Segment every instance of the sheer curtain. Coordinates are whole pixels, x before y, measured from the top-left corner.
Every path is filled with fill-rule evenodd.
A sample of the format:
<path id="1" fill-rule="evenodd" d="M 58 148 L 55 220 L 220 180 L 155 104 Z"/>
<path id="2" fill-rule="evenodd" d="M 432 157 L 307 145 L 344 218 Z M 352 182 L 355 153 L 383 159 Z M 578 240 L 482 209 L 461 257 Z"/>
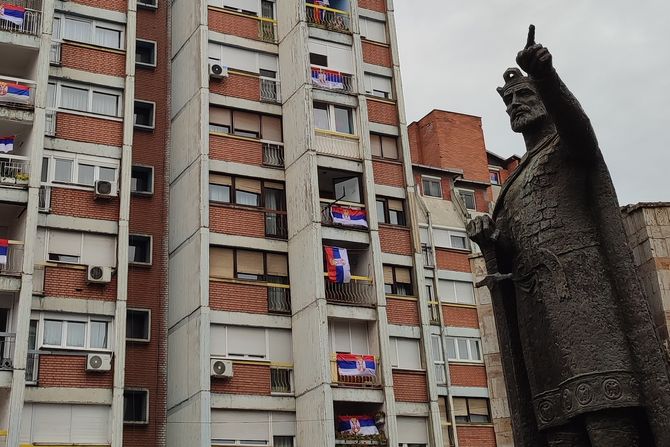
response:
<path id="1" fill-rule="evenodd" d="M 121 48 L 121 32 L 118 30 L 100 27 L 96 27 L 95 34 L 95 44 L 106 47 L 118 49 Z"/>
<path id="2" fill-rule="evenodd" d="M 44 328 L 43 343 L 46 345 L 57 346 L 61 346 L 62 330 L 62 322 L 53 320 L 44 320 Z"/>
<path id="3" fill-rule="evenodd" d="M 118 95 L 97 92 L 93 92 L 92 112 L 98 114 L 110 116 L 117 116 Z"/>
<path id="4" fill-rule="evenodd" d="M 61 32 L 64 39 L 88 43 L 92 43 L 92 23 L 88 21 L 71 18 L 66 18 Z"/>
<path id="5" fill-rule="evenodd" d="M 66 109 L 82 111 L 88 111 L 88 90 L 66 86 L 61 86 L 61 107 Z"/>
<path id="6" fill-rule="evenodd" d="M 71 347 L 85 347 L 86 324 L 82 322 L 77 322 L 67 321 L 67 337 L 66 346 Z"/>
<path id="7" fill-rule="evenodd" d="M 108 323 L 100 321 L 92 321 L 91 323 L 90 348 L 95 348 L 102 349 L 107 348 L 107 329 Z"/>

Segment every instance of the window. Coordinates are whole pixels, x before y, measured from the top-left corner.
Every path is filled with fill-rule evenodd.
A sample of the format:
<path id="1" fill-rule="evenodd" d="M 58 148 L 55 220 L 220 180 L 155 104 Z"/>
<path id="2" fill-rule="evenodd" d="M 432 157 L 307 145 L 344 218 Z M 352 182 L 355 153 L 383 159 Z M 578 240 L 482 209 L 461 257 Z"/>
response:
<path id="1" fill-rule="evenodd" d="M 86 43 L 114 49 L 123 49 L 124 29 L 123 25 L 80 17 L 56 16 L 54 19 L 54 36 L 57 40 L 61 38 L 68 40 Z"/>
<path id="2" fill-rule="evenodd" d="M 282 132 L 282 125 L 281 118 L 269 115 L 263 115 L 252 112 L 241 111 L 218 107 L 210 107 L 209 112 L 209 130 L 214 133 L 231 134 L 248 138 L 261 139 L 265 141 L 278 142 L 283 141 Z"/>
<path id="3" fill-rule="evenodd" d="M 467 250 L 468 248 L 468 240 L 466 236 L 457 234 L 450 234 L 450 242 L 451 248 L 462 249 Z"/>
<path id="4" fill-rule="evenodd" d="M 474 398 L 454 397 L 453 400 L 454 415 L 456 423 L 491 423 L 491 418 L 489 408 L 489 400 L 485 398 Z"/>
<path id="5" fill-rule="evenodd" d="M 53 177 L 54 181 L 61 182 L 72 182 L 72 174 L 73 160 L 55 159 L 55 166 L 54 173 Z"/>
<path id="6" fill-rule="evenodd" d="M 385 23 L 380 21 L 375 20 L 364 17 L 360 17 L 360 29 L 361 37 L 363 37 L 367 40 L 373 41 L 381 43 L 387 43 L 387 40 Z"/>
<path id="7" fill-rule="evenodd" d="M 136 65 L 146 67 L 156 67 L 156 42 L 154 41 L 140 39 L 136 39 Z"/>
<path id="8" fill-rule="evenodd" d="M 294 440 L 292 436 L 274 436 L 273 439 L 273 447 L 293 447 L 294 445 Z"/>
<path id="9" fill-rule="evenodd" d="M 313 105 L 314 115 L 314 122 L 315 128 L 323 130 L 332 131 L 348 134 L 354 134 L 353 111 L 352 109 L 335 105 L 315 102 Z"/>
<path id="10" fill-rule="evenodd" d="M 259 74 L 261 70 L 265 70 L 273 72 L 278 72 L 278 55 L 259 52 L 249 49 L 224 45 L 213 42 L 209 42 L 208 47 L 208 58 L 210 62 L 219 63 L 232 69 L 250 73 Z"/>
<path id="11" fill-rule="evenodd" d="M 407 267 L 401 267 L 386 265 L 383 266 L 384 276 L 384 280 L 385 294 L 390 295 L 410 296 L 413 294 L 413 290 L 411 276 L 411 269 Z"/>
<path id="12" fill-rule="evenodd" d="M 150 310 L 132 309 L 127 309 L 126 324 L 126 339 L 134 341 L 150 341 Z"/>
<path id="13" fill-rule="evenodd" d="M 406 224 L 403 201 L 399 199 L 383 198 L 378 197 L 376 201 L 378 218 L 379 223 L 384 223 L 388 224 L 405 226 Z"/>
<path id="14" fill-rule="evenodd" d="M 155 103 L 147 101 L 136 100 L 134 103 L 134 124 L 135 128 L 146 129 L 154 129 L 155 123 Z"/>
<path id="15" fill-rule="evenodd" d="M 137 264 L 150 265 L 152 262 L 152 237 L 145 235 L 129 235 L 129 248 L 128 259 L 130 264 Z"/>
<path id="16" fill-rule="evenodd" d="M 439 178 L 429 177 L 422 176 L 423 195 L 426 196 L 442 198 L 441 180 Z"/>
<path id="17" fill-rule="evenodd" d="M 149 394 L 147 390 L 140 390 L 126 389 L 124 392 L 124 403 L 123 412 L 124 410 L 123 419 L 124 423 L 135 424 L 147 424 L 149 421 Z"/>
<path id="18" fill-rule="evenodd" d="M 47 183 L 64 183 L 81 186 L 92 187 L 97 180 L 104 180 L 115 182 L 116 180 L 118 161 L 109 162 L 111 160 L 98 157 L 94 157 L 77 154 L 53 153 L 49 151 L 45 151 L 42 168 L 42 182 Z"/>
<path id="19" fill-rule="evenodd" d="M 73 316 L 62 319 L 58 317 L 45 316 L 42 322 L 42 333 L 41 347 L 81 350 L 108 350 L 110 347 L 109 340 L 110 322 L 92 317 L 87 317 Z"/>
<path id="20" fill-rule="evenodd" d="M 329 340 L 332 352 L 339 353 L 361 354 L 366 355 L 370 354 L 370 345 L 368 337 L 368 324 L 364 322 L 340 320 L 332 320 L 329 326 Z"/>
<path id="21" fill-rule="evenodd" d="M 497 170 L 492 170 L 492 168 L 489 172 L 490 177 L 490 181 L 492 185 L 499 185 L 501 184 L 500 177 L 500 172 Z"/>
<path id="22" fill-rule="evenodd" d="M 365 87 L 366 94 L 386 99 L 391 99 L 393 95 L 392 94 L 392 79 L 388 77 L 365 73 L 364 79 Z"/>
<path id="23" fill-rule="evenodd" d="M 327 55 L 312 53 L 310 53 L 310 64 L 324 67 L 328 67 L 328 59 Z"/>
<path id="24" fill-rule="evenodd" d="M 429 433 L 428 426 L 428 418 L 418 417 L 397 416 L 398 437 L 398 447 L 426 447 L 428 444 Z"/>
<path id="25" fill-rule="evenodd" d="M 415 370 L 421 370 L 422 366 L 418 339 L 414 339 L 394 337 L 390 337 L 389 341 L 390 341 L 391 366 L 395 368 Z"/>
<path id="26" fill-rule="evenodd" d="M 153 194 L 153 167 L 133 165 L 131 169 L 131 192 L 135 194 Z"/>
<path id="27" fill-rule="evenodd" d="M 158 0 L 138 0 L 137 2 L 137 6 L 144 8 L 151 9 L 157 9 L 158 5 Z"/>
<path id="28" fill-rule="evenodd" d="M 85 233 L 69 231 L 53 230 L 48 230 L 48 239 L 45 235 L 45 239 L 48 241 L 46 259 L 53 262 L 103 266 L 112 267 L 116 265 L 116 237 L 109 235 L 104 235 L 92 233 Z"/>
<path id="29" fill-rule="evenodd" d="M 433 242 L 436 248 L 447 248 L 465 250 L 470 250 L 470 243 L 466 233 L 462 231 L 451 230 L 433 227 Z M 426 227 L 422 227 L 421 230 L 421 239 L 424 244 L 428 241 L 428 231 Z"/>
<path id="30" fill-rule="evenodd" d="M 476 210 L 475 195 L 474 191 L 470 190 L 456 189 L 457 192 L 466 208 L 470 210 Z"/>
<path id="31" fill-rule="evenodd" d="M 444 358 L 441 340 L 441 336 L 438 334 L 431 334 L 431 347 L 437 384 L 441 385 L 445 385 L 447 383 L 446 378 L 446 372 L 445 368 L 446 364 Z"/>
<path id="32" fill-rule="evenodd" d="M 439 290 L 442 295 L 441 297 L 441 301 L 461 304 L 475 304 L 474 289 L 472 283 L 473 282 L 440 279 L 439 282 Z"/>
<path id="33" fill-rule="evenodd" d="M 370 134 L 370 140 L 372 156 L 382 158 L 395 160 L 399 160 L 397 144 L 397 138 L 395 137 L 376 134 Z"/>
<path id="34" fill-rule="evenodd" d="M 212 246 L 210 249 L 210 276 L 217 278 L 238 279 L 256 281 L 264 281 L 279 284 L 288 284 L 288 263 L 286 254 L 217 247 Z"/>
<path id="35" fill-rule="evenodd" d="M 310 38 L 308 44 L 311 65 L 318 66 L 336 72 L 343 74 L 350 74 L 354 73 L 354 59 L 351 45 L 345 45 L 318 39 Z"/>
<path id="36" fill-rule="evenodd" d="M 482 362 L 481 342 L 480 339 L 474 338 L 452 337 L 447 337 L 446 342 L 448 360 L 457 361 Z"/>
<path id="37" fill-rule="evenodd" d="M 226 203 L 234 203 L 240 205 L 265 208 L 272 210 L 285 211 L 285 202 L 284 185 L 280 183 L 242 177 L 234 177 L 218 174 L 210 173 L 209 188 L 209 198 L 211 202 Z"/>
<path id="38" fill-rule="evenodd" d="M 113 117 L 121 117 L 122 113 L 122 109 L 121 92 L 94 86 L 78 85 L 71 83 L 59 82 L 50 82 L 49 106 L 63 110 L 69 110 Z"/>

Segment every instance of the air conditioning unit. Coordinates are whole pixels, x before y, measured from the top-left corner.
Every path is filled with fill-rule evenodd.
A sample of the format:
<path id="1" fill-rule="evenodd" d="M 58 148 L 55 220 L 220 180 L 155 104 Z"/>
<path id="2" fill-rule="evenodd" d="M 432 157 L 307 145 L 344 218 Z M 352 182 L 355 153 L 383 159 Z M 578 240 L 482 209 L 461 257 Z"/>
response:
<path id="1" fill-rule="evenodd" d="M 111 282 L 111 277 L 112 271 L 111 267 L 95 266 L 88 266 L 87 281 L 89 283 L 105 284 Z"/>
<path id="2" fill-rule="evenodd" d="M 233 378 L 233 365 L 232 361 L 226 360 L 215 359 L 211 359 L 211 376 L 217 378 Z"/>
<path id="3" fill-rule="evenodd" d="M 220 64 L 216 63 L 210 63 L 209 66 L 209 74 L 210 78 L 221 79 L 228 77 L 228 68 Z"/>
<path id="4" fill-rule="evenodd" d="M 95 198 L 112 198 L 117 196 L 117 190 L 116 183 L 111 181 L 97 180 L 94 185 L 95 191 Z"/>
<path id="5" fill-rule="evenodd" d="M 111 354 L 88 354 L 87 358 L 86 371 L 95 371 L 102 372 L 111 370 L 111 361 L 112 357 Z"/>

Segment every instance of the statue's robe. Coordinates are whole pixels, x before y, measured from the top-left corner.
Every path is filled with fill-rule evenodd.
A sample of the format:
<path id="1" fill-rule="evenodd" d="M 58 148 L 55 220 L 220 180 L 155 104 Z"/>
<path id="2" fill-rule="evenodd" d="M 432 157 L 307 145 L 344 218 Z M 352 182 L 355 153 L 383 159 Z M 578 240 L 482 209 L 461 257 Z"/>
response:
<path id="1" fill-rule="evenodd" d="M 577 102 L 554 72 L 545 79 L 534 80 L 534 84 L 558 132 L 523 158 L 519 166 L 503 187 L 493 215 L 499 234 L 493 264 L 487 259 L 488 269 L 512 274 L 512 278 L 493 287 L 493 300 L 517 447 L 546 446 L 542 430 L 567 423 L 582 414 L 610 408 L 643 407 L 657 446 L 670 446 L 670 385 L 668 364 L 655 330 L 647 301 L 643 293 L 626 240 L 614 188 L 588 119 Z"/>

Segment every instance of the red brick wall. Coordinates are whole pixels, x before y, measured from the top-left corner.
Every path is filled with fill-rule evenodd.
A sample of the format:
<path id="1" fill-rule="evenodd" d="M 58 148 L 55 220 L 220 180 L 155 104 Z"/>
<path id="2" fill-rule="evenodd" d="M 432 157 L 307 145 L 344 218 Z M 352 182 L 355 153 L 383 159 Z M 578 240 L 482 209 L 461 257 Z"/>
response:
<path id="1" fill-rule="evenodd" d="M 455 327 L 475 328 L 479 328 L 479 322 L 476 308 L 442 305 L 443 318 L 446 326 Z"/>
<path id="2" fill-rule="evenodd" d="M 399 187 L 404 187 L 405 184 L 404 179 L 404 173 L 402 164 L 397 162 L 382 161 L 378 160 L 373 160 L 373 170 L 375 181 L 375 183 L 385 185 Z"/>
<path id="3" fill-rule="evenodd" d="M 451 384 L 454 386 L 476 386 L 485 388 L 489 385 L 486 381 L 486 369 L 483 363 L 480 365 L 458 365 L 451 363 L 449 366 L 449 374 L 451 377 Z"/>
<path id="4" fill-rule="evenodd" d="M 412 255 L 411 234 L 410 229 L 404 227 L 380 225 L 379 228 L 379 233 L 382 252 L 404 255 Z"/>
<path id="5" fill-rule="evenodd" d="M 113 76 L 122 77 L 125 73 L 125 53 L 121 52 L 82 46 L 77 44 L 63 43 L 61 47 L 61 60 L 62 66 L 85 71 Z"/>
<path id="6" fill-rule="evenodd" d="M 413 300 L 409 300 L 395 299 L 387 296 L 387 319 L 390 324 L 407 325 L 419 325 L 420 323 L 417 301 Z"/>
<path id="7" fill-rule="evenodd" d="M 259 365 L 239 363 L 233 363 L 233 379 L 221 379 L 211 378 L 211 392 L 216 393 L 259 395 L 271 395 L 271 388 L 270 365 Z"/>
<path id="8" fill-rule="evenodd" d="M 63 112 L 57 112 L 57 122 L 56 137 L 76 141 L 115 146 L 122 147 L 123 139 L 123 123 L 119 121 L 80 115 Z"/>
<path id="9" fill-rule="evenodd" d="M 217 281 L 210 281 L 209 298 L 209 303 L 212 310 L 220 310 L 236 312 L 267 314 L 268 310 L 267 287 L 258 285 L 229 283 Z"/>
<path id="10" fill-rule="evenodd" d="M 260 81 L 258 77 L 234 73 L 230 73 L 228 78 L 220 79 L 214 79 L 210 80 L 210 92 L 221 95 L 235 97 L 255 101 L 260 101 Z"/>
<path id="11" fill-rule="evenodd" d="M 444 249 L 436 249 L 436 259 L 438 268 L 463 272 L 471 272 L 469 258 L 469 252 L 462 252 L 454 250 Z"/>
<path id="12" fill-rule="evenodd" d="M 86 365 L 87 359 L 86 354 L 74 356 L 72 355 L 39 355 L 38 382 L 39 387 L 60 387 L 83 388 L 112 388 L 113 384 L 113 372 L 90 372 L 86 371 Z"/>
<path id="13" fill-rule="evenodd" d="M 210 135 L 209 140 L 209 155 L 210 159 L 228 161 L 255 165 L 259 166 L 263 164 L 263 150 L 261 141 L 253 141 L 231 137 L 215 135 Z"/>
<path id="14" fill-rule="evenodd" d="M 397 104 L 369 99 L 367 100 L 368 110 L 368 118 L 370 122 L 397 126 L 399 123 Z"/>
<path id="15" fill-rule="evenodd" d="M 363 8 L 380 12 L 386 12 L 386 0 L 359 0 L 358 3 L 359 8 Z"/>
<path id="16" fill-rule="evenodd" d="M 475 188 L 475 200 L 476 210 L 480 212 L 489 213 L 488 205 L 491 200 L 490 194 L 488 188 Z"/>
<path id="17" fill-rule="evenodd" d="M 250 17 L 246 17 L 222 11 L 218 9 L 208 8 L 208 25 L 210 30 L 218 32 L 237 36 L 250 39 L 259 40 L 259 20 Z"/>
<path id="18" fill-rule="evenodd" d="M 98 8 L 108 9 L 118 11 L 126 12 L 128 8 L 127 0 L 72 0 L 76 3 L 93 7 Z"/>
<path id="19" fill-rule="evenodd" d="M 416 163 L 418 164 L 422 163 L 420 152 L 420 138 L 418 128 L 418 123 L 412 122 L 407 126 L 409 143 L 410 147 L 410 151 L 412 163 Z"/>
<path id="20" fill-rule="evenodd" d="M 95 199 L 94 190 L 83 190 L 53 187 L 51 191 L 51 198 L 50 207 L 53 214 L 85 218 L 105 220 L 118 220 L 119 214 L 119 199 Z"/>
<path id="21" fill-rule="evenodd" d="M 475 425 L 470 426 L 466 425 L 460 425 L 456 427 L 460 447 L 496 447 L 495 431 L 493 426 Z"/>
<path id="22" fill-rule="evenodd" d="M 265 238 L 265 217 L 263 212 L 256 210 L 252 210 L 234 206 L 216 205 L 210 205 L 210 231 L 217 233 L 221 233 L 241 236 L 245 236 L 261 238 Z"/>
<path id="23" fill-rule="evenodd" d="M 362 42 L 363 58 L 364 62 L 376 65 L 388 67 L 392 67 L 391 51 L 389 46 L 381 44 L 377 44 L 365 41 Z"/>
<path id="24" fill-rule="evenodd" d="M 428 402 L 428 398 L 426 377 L 426 373 L 422 371 L 415 371 L 393 370 L 393 384 L 395 399 L 402 402 Z"/>
<path id="25" fill-rule="evenodd" d="M 113 273 L 111 282 L 107 284 L 86 284 L 87 270 L 64 267 L 51 267 L 49 266 L 45 268 L 45 296 L 91 299 L 93 300 L 116 301 L 116 277 Z"/>

